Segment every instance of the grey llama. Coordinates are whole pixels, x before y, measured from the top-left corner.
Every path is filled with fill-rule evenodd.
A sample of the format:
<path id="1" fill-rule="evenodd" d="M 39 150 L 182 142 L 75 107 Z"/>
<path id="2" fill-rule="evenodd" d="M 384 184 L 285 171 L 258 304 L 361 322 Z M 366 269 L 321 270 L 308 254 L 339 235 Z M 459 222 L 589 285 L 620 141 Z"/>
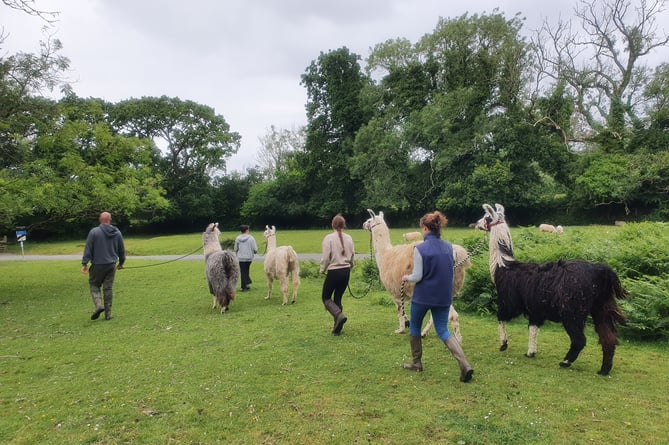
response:
<path id="1" fill-rule="evenodd" d="M 222 249 L 219 240 L 220 232 L 218 228 L 218 223 L 210 223 L 202 235 L 205 260 L 205 271 L 210 293 L 213 295 L 213 299 L 212 310 L 220 304 L 222 314 L 226 312 L 231 301 L 235 299 L 235 290 L 240 275 L 239 262 L 234 252 Z"/>

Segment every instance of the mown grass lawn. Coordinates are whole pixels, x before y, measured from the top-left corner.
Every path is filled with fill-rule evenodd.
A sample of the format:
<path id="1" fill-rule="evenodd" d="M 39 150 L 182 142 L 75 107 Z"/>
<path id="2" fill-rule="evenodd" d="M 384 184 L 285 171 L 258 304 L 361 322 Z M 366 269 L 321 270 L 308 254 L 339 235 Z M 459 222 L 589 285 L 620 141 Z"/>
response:
<path id="1" fill-rule="evenodd" d="M 610 377 L 597 376 L 602 356 L 592 326 L 587 327 L 588 345 L 570 370 L 557 366 L 568 347 L 568 338 L 559 325 L 549 324 L 541 331 L 537 358 L 523 358 L 527 343 L 526 322 L 521 319 L 509 325 L 510 347 L 505 353 L 499 352 L 495 317 L 460 313 L 465 350 L 476 372 L 472 384 L 460 384 L 457 364 L 432 332 L 424 342 L 424 373 L 410 373 L 400 368 L 409 355 L 408 336 L 393 334 L 398 322 L 386 292 L 374 290 L 363 296 L 366 284 L 355 275 L 351 289 L 362 298 L 344 297 L 344 307 L 349 319 L 341 337 L 330 336 L 331 319 L 320 303 L 321 276 L 303 277 L 296 305 L 281 306 L 277 287 L 274 298 L 266 301 L 261 262 L 252 265 L 252 292 L 240 293 L 225 316 L 211 309 L 202 262 L 187 260 L 118 272 L 113 320 L 90 321 L 92 305 L 78 261 L 17 261 L 0 263 L 0 442 L 10 444 L 134 443 L 335 444 L 363 443 L 382 444 L 584 444 L 662 444 L 669 438 L 669 370 L 666 343 L 636 343 L 621 339 Z M 127 265 L 149 265 L 153 262 L 134 260 Z"/>

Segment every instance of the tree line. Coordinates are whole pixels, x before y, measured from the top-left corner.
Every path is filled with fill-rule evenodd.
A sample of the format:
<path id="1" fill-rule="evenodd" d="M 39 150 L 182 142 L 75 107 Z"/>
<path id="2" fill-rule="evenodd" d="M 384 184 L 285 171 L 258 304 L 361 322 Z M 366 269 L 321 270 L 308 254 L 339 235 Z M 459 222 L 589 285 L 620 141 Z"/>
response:
<path id="1" fill-rule="evenodd" d="M 175 97 L 141 97 L 111 103 L 100 99 L 78 97 L 62 75 L 70 65 L 57 38 L 42 43 L 40 54 L 18 53 L 0 58 L 0 232 L 8 233 L 21 224 L 38 236 L 57 236 L 85 231 L 102 208 L 111 212 L 119 225 L 134 231 L 194 231 L 214 220 L 231 229 L 242 223 L 294 227 L 326 226 L 334 214 L 343 213 L 352 225 L 366 218 L 366 208 L 383 209 L 395 225 L 414 224 L 422 213 L 439 208 L 455 224 L 469 223 L 480 215 L 482 202 L 499 202 L 512 209 L 516 225 L 556 221 L 562 224 L 669 219 L 669 64 L 647 65 L 648 57 L 666 49 L 669 39 L 658 23 L 666 1 L 580 0 L 570 21 L 544 22 L 542 28 L 527 34 L 520 14 L 509 18 L 499 11 L 439 19 L 434 30 L 415 42 L 399 38 L 374 45 L 366 59 L 344 47 L 322 53 L 307 66 L 300 80 L 307 92 L 307 127 L 290 130 L 271 128 L 262 139 L 258 165 L 243 172 L 226 172 L 227 159 L 239 150 L 241 137 L 211 107 Z M 42 92 L 59 88 L 63 95 L 59 100 L 49 99 Z"/>

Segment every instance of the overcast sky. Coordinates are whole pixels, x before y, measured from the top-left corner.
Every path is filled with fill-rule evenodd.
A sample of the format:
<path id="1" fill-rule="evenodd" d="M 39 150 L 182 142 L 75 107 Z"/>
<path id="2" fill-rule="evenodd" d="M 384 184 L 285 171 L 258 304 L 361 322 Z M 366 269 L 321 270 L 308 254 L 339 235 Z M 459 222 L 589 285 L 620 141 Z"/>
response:
<path id="1" fill-rule="evenodd" d="M 546 18 L 552 21 L 571 16 L 576 1 L 509 0 L 505 1 L 476 0 L 464 1 L 437 0 L 78 0 L 36 0 L 35 6 L 41 10 L 59 11 L 58 20 L 49 31 L 64 44 L 61 54 L 71 59 L 71 70 L 68 74 L 77 96 L 94 97 L 116 102 L 133 97 L 165 95 L 193 101 L 214 108 L 242 138 L 240 152 L 229 160 L 228 170 L 243 170 L 257 163 L 258 138 L 266 135 L 270 126 L 289 129 L 306 124 L 305 108 L 306 92 L 299 80 L 306 68 L 319 54 L 344 47 L 366 59 L 371 47 L 392 38 L 407 38 L 413 43 L 434 30 L 439 17 L 454 18 L 466 14 L 491 13 L 496 7 L 509 18 L 519 11 L 526 19 L 524 28 L 528 34 Z M 42 20 L 0 5 L 0 24 L 9 36 L 0 49 L 4 56 L 20 51 L 38 53 L 39 40 L 44 40 Z"/>

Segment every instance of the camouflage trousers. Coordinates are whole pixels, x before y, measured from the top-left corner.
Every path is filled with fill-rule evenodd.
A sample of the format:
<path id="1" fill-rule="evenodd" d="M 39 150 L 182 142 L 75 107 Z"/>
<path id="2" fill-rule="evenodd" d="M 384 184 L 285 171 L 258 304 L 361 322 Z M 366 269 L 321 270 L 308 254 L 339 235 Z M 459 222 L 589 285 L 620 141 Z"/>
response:
<path id="1" fill-rule="evenodd" d="M 94 264 L 89 267 L 89 283 L 91 296 L 96 309 L 97 310 L 104 308 L 105 316 L 106 319 L 111 319 L 111 314 L 113 295 L 113 286 L 116 269 L 116 263 L 111 264 Z M 101 295 L 102 288 L 102 297 Z"/>

